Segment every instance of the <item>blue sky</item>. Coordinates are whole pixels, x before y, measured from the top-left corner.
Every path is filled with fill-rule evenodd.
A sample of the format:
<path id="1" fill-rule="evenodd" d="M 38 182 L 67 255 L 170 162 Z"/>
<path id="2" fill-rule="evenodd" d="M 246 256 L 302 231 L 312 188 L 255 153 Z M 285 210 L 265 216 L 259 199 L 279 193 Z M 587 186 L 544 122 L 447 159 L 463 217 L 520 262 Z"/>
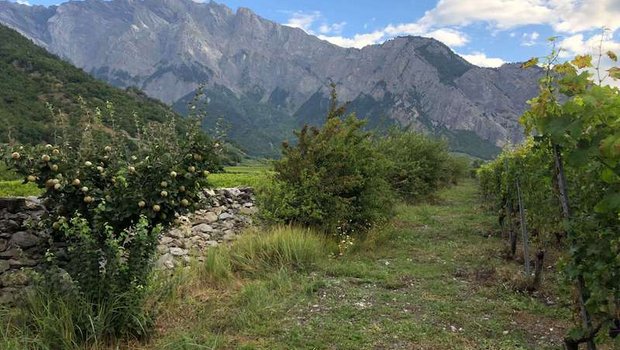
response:
<path id="1" fill-rule="evenodd" d="M 535 56 L 543 56 L 549 49 L 546 39 L 551 36 L 559 36 L 560 46 L 565 50 L 564 57 L 597 51 L 602 27 L 608 27 L 605 37 L 605 50 L 610 49 L 620 53 L 620 0 L 294 0 L 218 0 L 235 10 L 239 7 L 247 7 L 263 17 L 279 23 L 302 28 L 307 32 L 341 46 L 356 47 L 379 43 L 399 35 L 417 35 L 433 37 L 443 42 L 471 62 L 483 66 L 498 66 L 505 62 L 523 61 Z M 62 2 L 53 0 L 28 0 L 30 4 L 50 5 Z"/>

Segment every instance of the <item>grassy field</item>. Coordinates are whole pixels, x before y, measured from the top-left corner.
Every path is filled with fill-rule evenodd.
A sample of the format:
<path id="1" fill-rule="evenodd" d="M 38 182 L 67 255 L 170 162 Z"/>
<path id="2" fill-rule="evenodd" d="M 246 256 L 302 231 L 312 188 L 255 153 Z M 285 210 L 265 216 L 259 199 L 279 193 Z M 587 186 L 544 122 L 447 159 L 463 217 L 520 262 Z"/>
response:
<path id="1" fill-rule="evenodd" d="M 374 232 L 363 242 L 357 242 L 350 251 L 339 257 L 334 242 L 325 241 L 289 244 L 270 252 L 268 246 L 274 246 L 274 233 L 248 234 L 230 248 L 212 249 L 207 262 L 190 269 L 160 312 L 156 336 L 147 344 L 134 344 L 132 348 L 149 349 L 459 349 L 557 349 L 570 323 L 569 300 L 556 296 L 571 294 L 557 291 L 559 284 L 552 270 L 546 271 L 542 290 L 535 295 L 514 291 L 512 278 L 519 275 L 520 266 L 502 258 L 503 241 L 491 234 L 496 230 L 493 218 L 478 208 L 475 183 L 468 182 L 441 192 L 436 203 L 400 207 L 398 216 L 390 225 Z M 617 341 L 600 348 L 611 349 L 620 345 Z M 304 260 L 304 265 L 290 260 Z"/>
<path id="2" fill-rule="evenodd" d="M 270 173 L 270 168 L 269 163 L 263 162 L 253 161 L 236 166 L 226 167 L 224 173 L 217 173 L 209 175 L 209 179 L 211 186 L 219 188 L 244 186 L 257 187 L 266 181 Z M 32 184 L 23 185 L 21 180 L 18 180 L 14 174 L 9 174 L 0 167 L 0 197 L 38 196 L 42 191 Z"/>
<path id="3" fill-rule="evenodd" d="M 16 197 L 33 196 L 37 196 L 42 192 L 35 185 L 31 183 L 27 184 L 23 184 L 23 181 L 19 180 L 6 180 L 4 181 L 0 180 L 0 197 Z"/>
<path id="4" fill-rule="evenodd" d="M 267 180 L 270 173 L 270 165 L 267 161 L 263 162 L 254 161 L 252 162 L 244 163 L 240 165 L 228 167 L 225 168 L 223 173 L 215 173 L 209 175 L 209 181 L 213 187 L 221 188 L 245 186 L 254 187 L 258 187 Z"/>

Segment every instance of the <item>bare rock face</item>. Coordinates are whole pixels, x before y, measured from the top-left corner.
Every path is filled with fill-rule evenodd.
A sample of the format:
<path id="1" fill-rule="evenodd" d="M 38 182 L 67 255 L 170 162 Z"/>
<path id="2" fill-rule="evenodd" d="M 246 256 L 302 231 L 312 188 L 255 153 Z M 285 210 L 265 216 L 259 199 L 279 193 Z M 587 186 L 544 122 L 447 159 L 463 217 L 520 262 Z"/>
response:
<path id="1" fill-rule="evenodd" d="M 260 17 L 244 7 L 235 12 L 214 2 L 200 3 L 189 0 L 89 0 L 48 7 L 22 5 L 0 1 L 0 22 L 16 29 L 40 45 L 89 72 L 120 87 L 137 86 L 151 96 L 174 105 L 181 111 L 200 83 L 206 83 L 211 101 L 208 112 L 226 117 L 233 126 L 231 136 L 251 153 L 266 154 L 277 151 L 280 140 L 290 136 L 290 131 L 304 123 L 320 123 L 327 108 L 329 80 L 336 82 L 341 100 L 351 101 L 349 110 L 369 119 L 371 125 L 381 124 L 383 120 L 457 138 L 468 132 L 488 147 L 501 146 L 506 142 L 519 142 L 523 135 L 516 119 L 527 108 L 526 101 L 536 95 L 538 70 L 521 70 L 516 64 L 508 64 L 496 69 L 475 67 L 436 40 L 418 37 L 402 37 L 360 49 L 345 49 L 321 40 L 298 29 L 283 26 Z"/>

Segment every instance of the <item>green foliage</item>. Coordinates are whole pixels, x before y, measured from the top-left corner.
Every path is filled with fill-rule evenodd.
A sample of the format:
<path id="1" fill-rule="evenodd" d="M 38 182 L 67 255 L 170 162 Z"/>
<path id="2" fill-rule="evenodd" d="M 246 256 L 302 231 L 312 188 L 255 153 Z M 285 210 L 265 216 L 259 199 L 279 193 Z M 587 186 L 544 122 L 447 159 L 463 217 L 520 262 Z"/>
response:
<path id="1" fill-rule="evenodd" d="M 116 120 L 114 126 L 109 120 L 104 120 L 105 125 L 116 130 L 124 130 L 134 134 L 137 130 L 136 119 L 129 117 L 139 112 L 137 120 L 142 126 L 151 121 L 163 122 L 167 115 L 175 114 L 164 104 L 148 97 L 134 88 L 124 91 L 110 86 L 90 76 L 83 71 L 50 54 L 13 30 L 0 24 L 0 90 L 3 94 L 0 98 L 0 143 L 15 141 L 25 143 L 54 142 L 55 123 L 50 112 L 51 108 L 63 115 L 75 127 L 78 123 L 84 105 L 94 108 L 104 109 L 107 101 L 113 101 L 117 112 L 126 118 Z"/>
<path id="2" fill-rule="evenodd" d="M 576 286 L 584 300 L 583 306 L 592 318 L 594 327 L 620 317 L 620 241 L 618 237 L 620 230 L 620 141 L 620 92 L 617 88 L 601 84 L 603 80 L 599 67 L 594 67 L 598 75 L 598 84 L 593 80 L 591 71 L 583 69 L 592 67 L 592 56 L 578 56 L 571 62 L 557 63 L 558 52 L 554 50 L 545 63 L 547 74 L 541 81 L 540 95 L 530 101 L 531 108 L 521 119 L 527 130 L 535 135 L 527 144 L 515 150 L 507 150 L 494 162 L 482 167 L 479 172 L 482 192 L 498 209 L 508 201 L 514 201 L 514 181 L 517 177 L 524 183 L 528 225 L 543 233 L 566 232 L 568 247 L 563 268 L 567 279 Z M 568 337 L 575 340 L 595 329 L 590 325 L 581 325 Z M 566 209 L 562 211 L 563 190 L 567 193 Z M 560 182 L 563 177 L 568 181 L 565 189 Z M 613 61 L 616 54 L 607 54 Z M 563 173 L 557 165 L 563 165 Z"/>
<path id="3" fill-rule="evenodd" d="M 315 228 L 326 233 L 359 233 L 378 223 L 385 221 L 392 212 L 392 194 L 384 175 L 387 162 L 372 143 L 371 134 L 362 130 L 363 123 L 352 115 L 344 120 L 335 117 L 329 118 L 321 129 L 306 127 L 296 134 L 299 142 L 294 146 L 284 143 L 282 159 L 275 162 L 275 173 L 272 184 L 258 195 L 263 217 L 269 220 L 282 223 L 294 223 Z"/>
<path id="4" fill-rule="evenodd" d="M 441 140 L 431 138 L 423 134 L 397 130 L 393 130 L 378 141 L 377 148 L 389 161 L 386 177 L 394 190 L 404 201 L 411 202 L 423 198 L 435 192 L 440 186 L 455 183 L 466 171 L 468 161 L 448 155 L 447 144 Z"/>
<path id="5" fill-rule="evenodd" d="M 67 248 L 56 252 L 59 259 L 48 258 L 68 272 L 76 288 L 76 297 L 92 309 L 93 314 L 104 312 L 103 308 L 114 305 L 105 337 L 130 336 L 144 336 L 145 330 L 143 307 L 158 236 L 162 227 L 171 223 L 179 213 L 188 212 L 198 201 L 202 189 L 208 185 L 206 176 L 211 171 L 219 169 L 215 144 L 196 128 L 179 138 L 174 120 L 165 125 L 155 124 L 140 129 L 136 138 L 116 133 L 109 137 L 100 137 L 96 131 L 101 130 L 101 113 L 85 114 L 79 135 L 71 128 L 60 129 L 57 145 L 15 145 L 3 147 L 0 152 L 9 168 L 24 177 L 24 183 L 32 183 L 44 190 L 42 197 L 48 210 L 47 217 L 42 224 L 52 231 L 53 238 Z M 47 276 L 46 283 L 54 283 L 54 275 Z"/>

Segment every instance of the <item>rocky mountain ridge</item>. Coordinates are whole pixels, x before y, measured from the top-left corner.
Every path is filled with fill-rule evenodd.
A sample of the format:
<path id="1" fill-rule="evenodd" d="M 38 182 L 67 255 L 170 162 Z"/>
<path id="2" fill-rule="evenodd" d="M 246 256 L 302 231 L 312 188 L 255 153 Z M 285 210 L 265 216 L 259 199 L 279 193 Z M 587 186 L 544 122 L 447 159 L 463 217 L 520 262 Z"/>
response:
<path id="1" fill-rule="evenodd" d="M 279 142 L 291 135 L 291 130 L 305 123 L 320 124 L 328 103 L 328 85 L 335 81 L 341 100 L 350 101 L 349 110 L 369 120 L 371 126 L 386 127 L 395 123 L 447 136 L 456 150 L 487 157 L 505 142 L 519 142 L 522 134 L 516 118 L 527 108 L 526 101 L 536 95 L 538 70 L 521 70 L 515 63 L 496 68 L 481 68 L 468 63 L 437 40 L 418 37 L 402 37 L 360 49 L 342 48 L 312 36 L 299 29 L 287 27 L 259 17 L 249 9 L 241 8 L 235 11 L 214 2 L 200 3 L 189 0 L 86 0 L 49 7 L 20 5 L 0 0 L 0 22 L 16 29 L 38 44 L 98 77 L 120 87 L 137 86 L 151 96 L 173 105 L 182 113 L 200 84 L 206 84 L 209 118 L 207 125 L 212 127 L 221 115 L 230 125 L 230 136 L 253 154 L 271 155 L 279 150 Z"/>

